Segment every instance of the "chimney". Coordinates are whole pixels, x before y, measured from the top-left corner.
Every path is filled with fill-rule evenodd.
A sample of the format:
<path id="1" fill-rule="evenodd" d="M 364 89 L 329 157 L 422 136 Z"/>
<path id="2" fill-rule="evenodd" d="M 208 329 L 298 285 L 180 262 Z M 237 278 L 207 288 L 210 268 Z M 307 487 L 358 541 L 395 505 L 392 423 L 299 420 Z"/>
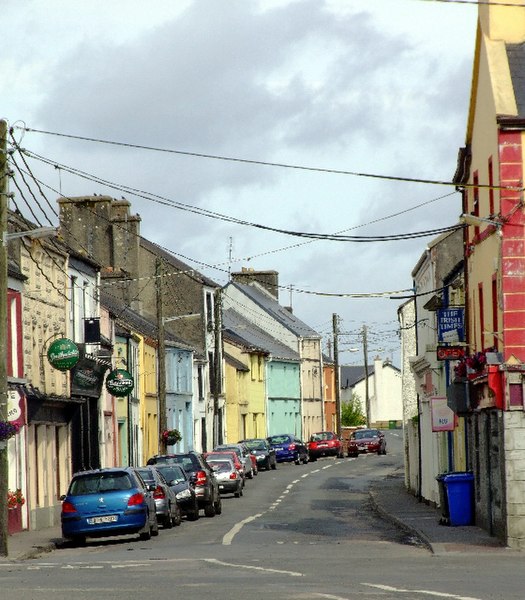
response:
<path id="1" fill-rule="evenodd" d="M 247 268 L 243 267 L 241 272 L 235 272 L 231 274 L 232 281 L 242 284 L 252 285 L 256 283 L 263 287 L 276 301 L 279 301 L 279 291 L 278 272 L 273 270 L 263 271 L 256 271 L 251 268 Z"/>

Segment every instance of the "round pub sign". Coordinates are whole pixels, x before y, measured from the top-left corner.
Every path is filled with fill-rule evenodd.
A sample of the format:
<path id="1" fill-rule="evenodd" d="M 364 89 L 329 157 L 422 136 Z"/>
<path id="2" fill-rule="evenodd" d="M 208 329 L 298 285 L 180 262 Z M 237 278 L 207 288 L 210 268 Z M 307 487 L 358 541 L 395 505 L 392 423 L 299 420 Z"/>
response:
<path id="1" fill-rule="evenodd" d="M 108 374 L 105 382 L 107 391 L 111 394 L 118 397 L 128 396 L 134 387 L 134 381 L 132 375 L 127 371 L 123 369 L 115 369 Z"/>
<path id="2" fill-rule="evenodd" d="M 53 367 L 59 370 L 64 371 L 72 369 L 78 362 L 80 355 L 79 349 L 75 343 L 71 340 L 66 338 L 61 338 L 52 342 L 47 351 L 47 356 L 50 363 Z"/>

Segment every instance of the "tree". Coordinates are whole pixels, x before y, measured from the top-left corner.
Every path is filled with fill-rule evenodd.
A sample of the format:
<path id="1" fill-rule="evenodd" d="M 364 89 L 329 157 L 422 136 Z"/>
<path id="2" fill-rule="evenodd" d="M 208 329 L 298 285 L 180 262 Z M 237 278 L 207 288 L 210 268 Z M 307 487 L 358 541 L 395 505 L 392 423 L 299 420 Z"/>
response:
<path id="1" fill-rule="evenodd" d="M 360 397 L 354 392 L 350 400 L 341 404 L 341 422 L 343 426 L 355 426 L 364 425 L 366 422 L 366 418 L 363 412 Z"/>

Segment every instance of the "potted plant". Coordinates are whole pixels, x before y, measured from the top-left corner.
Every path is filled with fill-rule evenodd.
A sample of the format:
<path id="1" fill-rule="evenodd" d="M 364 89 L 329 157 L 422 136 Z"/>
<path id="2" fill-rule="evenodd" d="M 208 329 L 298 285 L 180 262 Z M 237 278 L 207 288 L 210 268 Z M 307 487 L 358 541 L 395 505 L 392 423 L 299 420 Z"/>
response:
<path id="1" fill-rule="evenodd" d="M 173 445 L 177 443 L 182 440 L 182 436 L 179 430 L 175 429 L 172 429 L 163 431 L 162 436 L 162 441 L 167 445 Z"/>

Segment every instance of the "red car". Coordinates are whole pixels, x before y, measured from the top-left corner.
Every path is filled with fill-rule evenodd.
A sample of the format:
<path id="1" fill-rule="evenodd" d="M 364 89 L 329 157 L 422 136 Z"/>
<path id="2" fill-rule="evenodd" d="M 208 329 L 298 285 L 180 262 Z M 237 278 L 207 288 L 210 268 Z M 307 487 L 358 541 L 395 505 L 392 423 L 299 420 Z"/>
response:
<path id="1" fill-rule="evenodd" d="M 383 433 L 377 429 L 363 429 L 355 431 L 352 435 L 352 437 L 356 442 L 360 453 L 369 453 L 386 454 L 386 441 Z"/>
<path id="2" fill-rule="evenodd" d="M 342 444 L 340 438 L 334 433 L 330 431 L 325 431 L 323 432 L 318 432 L 311 435 L 307 445 L 308 447 L 309 459 L 314 462 L 318 458 L 324 456 L 342 456 Z"/>

